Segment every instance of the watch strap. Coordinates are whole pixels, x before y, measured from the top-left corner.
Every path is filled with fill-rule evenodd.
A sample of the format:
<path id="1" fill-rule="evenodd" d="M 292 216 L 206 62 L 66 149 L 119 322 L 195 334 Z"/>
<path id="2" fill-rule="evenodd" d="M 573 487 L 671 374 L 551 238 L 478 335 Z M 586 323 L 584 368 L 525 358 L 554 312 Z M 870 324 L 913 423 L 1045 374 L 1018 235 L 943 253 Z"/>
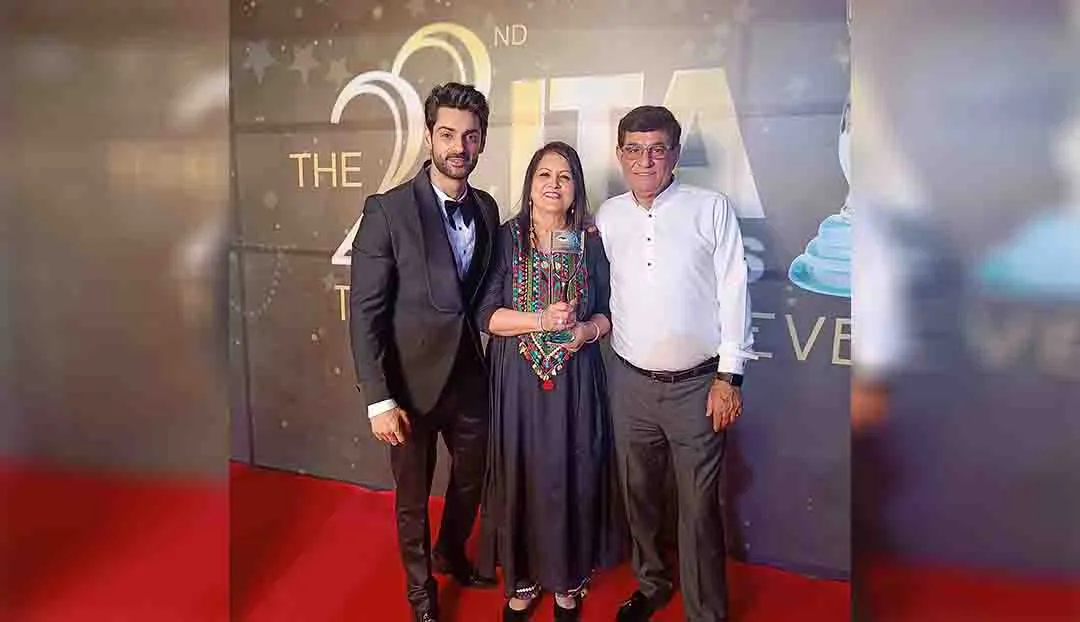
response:
<path id="1" fill-rule="evenodd" d="M 716 379 L 721 380 L 735 387 L 740 387 L 743 383 L 743 374 L 736 374 L 725 372 L 718 372 L 716 375 Z"/>

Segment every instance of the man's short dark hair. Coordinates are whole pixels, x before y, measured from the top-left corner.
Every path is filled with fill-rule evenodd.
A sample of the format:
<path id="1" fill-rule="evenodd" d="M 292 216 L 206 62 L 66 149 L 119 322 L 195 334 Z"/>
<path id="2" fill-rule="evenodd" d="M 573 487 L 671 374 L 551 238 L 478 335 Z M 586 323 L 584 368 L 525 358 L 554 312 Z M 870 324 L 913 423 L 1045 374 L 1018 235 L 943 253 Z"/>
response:
<path id="1" fill-rule="evenodd" d="M 454 82 L 449 82 L 434 87 L 425 102 L 425 119 L 428 130 L 433 131 L 437 118 L 438 108 L 451 108 L 471 112 L 477 116 L 480 124 L 482 137 L 486 137 L 486 133 L 488 125 L 489 109 L 486 97 L 473 86 Z"/>
<path id="2" fill-rule="evenodd" d="M 644 105 L 633 109 L 622 118 L 618 125 L 618 146 L 623 147 L 626 133 L 633 132 L 639 132 L 662 131 L 666 133 L 670 142 L 669 147 L 674 147 L 680 144 L 681 136 L 681 126 L 671 111 L 665 107 L 661 106 Z"/>

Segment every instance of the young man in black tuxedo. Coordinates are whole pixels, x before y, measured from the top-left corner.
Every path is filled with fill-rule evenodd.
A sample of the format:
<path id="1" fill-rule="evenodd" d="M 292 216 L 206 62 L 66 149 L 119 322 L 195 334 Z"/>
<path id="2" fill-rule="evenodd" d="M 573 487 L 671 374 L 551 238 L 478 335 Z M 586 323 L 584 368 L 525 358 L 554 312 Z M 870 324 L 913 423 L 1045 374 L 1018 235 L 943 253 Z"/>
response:
<path id="1" fill-rule="evenodd" d="M 490 195 L 467 184 L 484 148 L 489 114 L 486 98 L 472 86 L 449 82 L 434 88 L 425 103 L 425 141 L 431 156 L 413 179 L 384 193 L 368 196 L 351 255 L 350 333 L 359 390 L 366 399 L 373 435 L 389 445 L 392 470 L 396 484 L 396 510 L 399 545 L 405 570 L 408 596 L 417 622 L 434 622 L 439 616 L 437 588 L 431 569 L 452 575 L 460 584 L 484 587 L 494 586 L 493 579 L 478 577 L 465 555 L 465 543 L 477 514 L 484 476 L 489 406 L 480 334 L 471 317 L 491 260 L 493 235 L 499 224 L 498 206 Z M 440 433 L 453 460 L 441 528 L 432 556 L 429 533 L 428 505 Z"/>

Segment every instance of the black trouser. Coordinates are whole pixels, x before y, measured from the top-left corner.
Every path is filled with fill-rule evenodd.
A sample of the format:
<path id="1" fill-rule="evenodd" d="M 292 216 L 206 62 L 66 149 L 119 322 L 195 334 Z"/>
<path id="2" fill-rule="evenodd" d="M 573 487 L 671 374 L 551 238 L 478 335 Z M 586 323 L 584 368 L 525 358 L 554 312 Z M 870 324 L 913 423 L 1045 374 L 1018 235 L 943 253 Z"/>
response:
<path id="1" fill-rule="evenodd" d="M 437 585 L 431 573 L 431 552 L 428 504 L 437 457 L 437 438 L 441 434 L 451 458 L 451 472 L 445 499 L 445 507 L 435 550 L 453 563 L 465 563 L 465 544 L 473 525 L 481 498 L 487 443 L 488 418 L 487 377 L 479 357 L 469 345 L 462 348 L 443 394 L 432 411 L 421 416 L 409 413 L 412 428 L 406 443 L 390 448 L 391 466 L 396 485 L 396 511 L 399 545 L 406 576 L 407 596 L 415 611 L 437 613 Z"/>
<path id="2" fill-rule="evenodd" d="M 711 419 L 705 415 L 707 398 L 714 377 L 712 373 L 672 383 L 662 382 L 646 377 L 617 359 L 611 367 L 610 379 L 617 454 L 620 476 L 633 543 L 633 563 L 641 592 L 660 603 L 670 598 L 673 588 L 672 572 L 663 559 L 660 543 L 667 494 L 660 482 L 667 481 L 668 469 L 674 466 L 678 503 L 678 544 L 680 579 L 686 618 L 689 622 L 719 622 L 726 619 L 725 543 L 720 500 L 720 476 L 726 432 L 713 432 Z"/>

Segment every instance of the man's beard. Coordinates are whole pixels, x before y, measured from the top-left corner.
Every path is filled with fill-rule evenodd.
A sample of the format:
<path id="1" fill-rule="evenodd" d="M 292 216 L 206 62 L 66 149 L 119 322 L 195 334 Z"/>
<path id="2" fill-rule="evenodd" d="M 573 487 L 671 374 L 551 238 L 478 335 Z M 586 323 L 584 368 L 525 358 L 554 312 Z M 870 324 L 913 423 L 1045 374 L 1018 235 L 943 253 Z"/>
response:
<path id="1" fill-rule="evenodd" d="M 467 179 L 476 166 L 476 160 L 464 155 L 453 154 L 442 158 L 433 157 L 432 161 L 436 168 L 444 175 L 450 178 L 461 180 Z M 455 170 L 448 165 L 448 160 L 454 157 L 461 157 L 464 161 L 464 167 L 459 172 Z"/>

